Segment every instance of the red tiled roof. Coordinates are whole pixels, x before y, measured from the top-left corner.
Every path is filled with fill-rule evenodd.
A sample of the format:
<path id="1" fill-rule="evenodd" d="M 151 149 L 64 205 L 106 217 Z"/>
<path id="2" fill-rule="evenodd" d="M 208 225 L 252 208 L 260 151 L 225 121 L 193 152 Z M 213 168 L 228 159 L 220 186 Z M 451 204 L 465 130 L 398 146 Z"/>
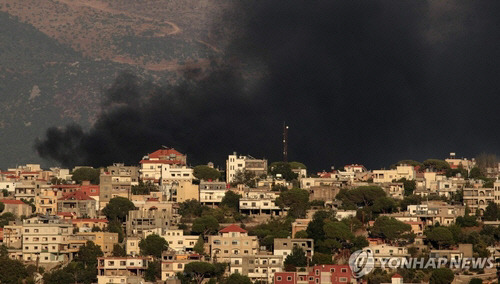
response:
<path id="1" fill-rule="evenodd" d="M 396 274 L 393 275 L 392 278 L 404 278 L 402 276 L 396 273 Z"/>
<path id="2" fill-rule="evenodd" d="M 162 164 L 180 164 L 183 162 L 176 160 L 141 160 L 140 163 L 141 164 L 155 163 Z"/>
<path id="3" fill-rule="evenodd" d="M 236 224 L 232 224 L 220 230 L 219 233 L 224 233 L 235 232 L 246 233 L 248 232 L 237 225 Z"/>
<path id="4" fill-rule="evenodd" d="M 177 156 L 183 156 L 183 154 L 182 154 L 176 150 L 172 148 L 173 149 L 161 149 L 154 152 L 148 155 L 151 158 L 158 158 L 171 155 L 172 154 L 176 155 Z"/>
<path id="5" fill-rule="evenodd" d="M 8 199 L 1 199 L 0 202 L 1 202 L 5 204 L 26 204 L 20 200 Z"/>
<path id="6" fill-rule="evenodd" d="M 59 198 L 59 200 L 95 200 L 81 191 L 74 191 L 76 192 L 69 193 L 64 195 L 63 197 Z"/>

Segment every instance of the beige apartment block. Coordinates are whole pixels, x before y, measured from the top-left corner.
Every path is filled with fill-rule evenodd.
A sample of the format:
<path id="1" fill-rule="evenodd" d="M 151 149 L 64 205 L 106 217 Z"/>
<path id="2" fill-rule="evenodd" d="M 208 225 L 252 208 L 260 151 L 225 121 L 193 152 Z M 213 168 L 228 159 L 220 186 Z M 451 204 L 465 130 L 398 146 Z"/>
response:
<path id="1" fill-rule="evenodd" d="M 36 213 L 44 215 L 55 215 L 57 212 L 57 200 L 63 196 L 62 192 L 56 189 L 52 188 L 41 189 L 40 195 L 36 196 L 35 199 Z"/>
<path id="2" fill-rule="evenodd" d="M 97 265 L 98 273 L 97 277 L 98 279 L 98 284 L 119 283 L 140 283 L 144 282 L 143 278 L 148 266 L 148 259 L 144 257 L 100 257 L 98 260 L 98 267 Z"/>
<path id="3" fill-rule="evenodd" d="M 218 235 L 208 237 L 210 254 L 211 258 L 215 259 L 219 262 L 228 262 L 232 256 L 239 255 L 252 255 L 257 254 L 259 246 L 258 240 L 256 236 L 248 236 L 248 232 L 238 226 L 233 224 L 219 231 Z"/>
<path id="4" fill-rule="evenodd" d="M 54 216 L 41 216 L 32 218 L 23 221 L 22 236 L 23 239 L 22 243 L 23 261 L 39 261 L 39 263 L 53 263 L 70 261 L 72 258 L 72 254 L 68 246 L 69 238 L 72 232 L 71 224 L 63 222 L 62 220 Z"/>

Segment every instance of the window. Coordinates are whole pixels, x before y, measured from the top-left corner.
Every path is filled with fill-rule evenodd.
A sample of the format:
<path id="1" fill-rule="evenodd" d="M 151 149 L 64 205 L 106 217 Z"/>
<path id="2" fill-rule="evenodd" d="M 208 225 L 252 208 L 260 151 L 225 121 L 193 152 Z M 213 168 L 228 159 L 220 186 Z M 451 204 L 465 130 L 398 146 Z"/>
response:
<path id="1" fill-rule="evenodd" d="M 347 278 L 345 277 L 340 277 L 339 280 L 339 282 L 347 283 Z"/>
<path id="2" fill-rule="evenodd" d="M 182 269 L 183 268 L 183 264 L 180 263 L 177 265 L 178 269 Z"/>
<path id="3" fill-rule="evenodd" d="M 281 281 L 282 279 L 281 275 L 280 277 L 279 275 L 277 278 L 277 281 Z"/>
<path id="4" fill-rule="evenodd" d="M 335 271 L 335 268 L 331 268 L 330 271 L 332 273 L 336 272 Z"/>
<path id="5" fill-rule="evenodd" d="M 239 260 L 236 260 L 235 259 L 234 264 L 239 264 Z"/>
<path id="6" fill-rule="evenodd" d="M 341 271 L 342 273 L 346 273 L 347 271 L 347 269 L 346 268 L 342 268 Z"/>
<path id="7" fill-rule="evenodd" d="M 110 266 L 114 266 L 114 261 L 109 261 L 108 264 Z"/>
<path id="8" fill-rule="evenodd" d="M 290 277 L 289 275 L 287 278 L 287 281 L 291 281 L 292 279 L 291 275 Z"/>
<path id="9" fill-rule="evenodd" d="M 318 275 L 320 274 L 320 272 L 318 268 L 316 271 L 315 269 L 315 274 Z"/>
<path id="10" fill-rule="evenodd" d="M 126 261 L 120 261 L 120 266 L 125 266 L 126 265 Z"/>

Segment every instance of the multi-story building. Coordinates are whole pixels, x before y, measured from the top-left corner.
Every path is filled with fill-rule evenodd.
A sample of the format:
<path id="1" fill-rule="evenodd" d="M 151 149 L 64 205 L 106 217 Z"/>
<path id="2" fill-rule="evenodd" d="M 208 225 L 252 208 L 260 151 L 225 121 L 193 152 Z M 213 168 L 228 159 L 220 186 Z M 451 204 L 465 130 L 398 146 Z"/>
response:
<path id="1" fill-rule="evenodd" d="M 125 250 L 126 248 L 126 254 L 129 256 L 135 256 L 140 255 L 140 250 L 139 243 L 141 239 L 142 238 L 132 236 L 128 236 L 126 240 L 126 245 Z"/>
<path id="2" fill-rule="evenodd" d="M 349 265 L 316 265 L 309 268 L 305 271 L 293 272 L 281 272 L 275 273 L 274 278 L 274 284 L 334 284 L 357 283 L 356 280 L 352 276 L 351 271 Z"/>
<path id="3" fill-rule="evenodd" d="M 189 182 L 191 183 L 194 177 L 193 174 L 193 169 L 188 167 L 172 164 L 162 164 L 161 171 L 161 185 L 167 186 L 171 186 L 174 184 L 178 184 L 182 182 Z"/>
<path id="4" fill-rule="evenodd" d="M 202 256 L 198 254 L 178 252 L 168 250 L 162 254 L 161 275 L 161 280 L 166 281 L 170 279 L 175 279 L 177 273 L 181 273 L 184 271 L 185 265 L 191 262 L 196 262 L 203 261 Z"/>
<path id="5" fill-rule="evenodd" d="M 226 191 L 228 190 L 225 182 L 213 182 L 201 181 L 199 187 L 199 200 L 202 205 L 214 206 L 220 204 L 225 195 Z"/>
<path id="6" fill-rule="evenodd" d="M 3 236 L 3 244 L 7 246 L 9 248 L 21 249 L 22 245 L 22 236 L 23 228 L 22 224 L 14 222 L 10 222 L 10 224 L 5 226 L 4 225 Z"/>
<path id="7" fill-rule="evenodd" d="M 495 183 L 495 188 L 464 188 L 463 192 L 463 196 L 464 204 L 470 209 L 471 214 L 475 214 L 478 210 L 480 215 L 483 215 L 486 208 L 490 202 L 493 202 L 500 205 L 500 183 Z"/>
<path id="8" fill-rule="evenodd" d="M 107 167 L 107 170 L 101 170 L 100 178 L 99 195 L 100 208 L 104 208 L 109 201 L 111 199 L 118 196 L 128 198 L 130 198 L 132 185 L 138 185 L 139 181 L 139 168 L 134 166 L 125 166 L 124 164 L 116 163 L 111 166 Z"/>
<path id="9" fill-rule="evenodd" d="M 363 248 L 363 250 L 373 255 L 374 267 L 378 268 L 382 266 L 383 260 L 389 258 L 400 258 L 401 260 L 410 256 L 406 247 L 398 247 L 385 244 L 370 246 Z"/>
<path id="10" fill-rule="evenodd" d="M 415 222 L 419 221 L 424 223 L 426 225 L 434 225 L 438 223 L 442 225 L 447 226 L 455 223 L 457 216 L 465 216 L 465 206 L 459 205 L 451 205 L 441 201 L 428 201 L 418 205 L 408 205 L 407 211 L 398 213 L 388 214 L 381 214 L 382 216 L 386 216 L 393 217 L 398 220 L 404 222 Z"/>
<path id="11" fill-rule="evenodd" d="M 63 193 L 55 188 L 50 187 L 48 188 L 42 189 L 39 195 L 35 197 L 35 205 L 37 214 L 48 215 L 55 215 L 57 212 L 57 200 L 63 196 Z"/>
<path id="12" fill-rule="evenodd" d="M 69 261 L 72 259 L 72 252 L 69 250 L 68 243 L 69 238 L 72 232 L 71 228 L 71 224 L 65 222 L 54 216 L 39 216 L 28 219 L 24 219 L 22 227 L 22 246 L 23 260 L 28 262 L 33 261 L 39 261 L 39 263 L 53 263 Z"/>
<path id="13" fill-rule="evenodd" d="M 275 273 L 281 272 L 283 268 L 283 263 L 284 257 L 281 255 L 276 255 L 260 253 L 253 255 L 235 255 L 230 258 L 229 265 L 229 270 L 231 274 L 236 273 L 248 276 L 252 282 L 259 281 L 266 283 L 272 283 Z"/>
<path id="14" fill-rule="evenodd" d="M 158 228 L 150 230 L 144 231 L 143 232 L 144 239 L 145 238 L 150 235 L 155 234 L 160 236 L 164 238 L 168 242 L 169 248 L 175 251 L 193 251 L 194 247 L 199 239 L 199 236 L 193 235 L 184 235 L 184 231 L 176 229 L 171 230 L 167 230 Z"/>
<path id="15" fill-rule="evenodd" d="M 373 182 L 378 183 L 388 183 L 399 180 L 403 178 L 407 180 L 414 180 L 416 177 L 416 172 L 413 166 L 409 165 L 397 165 L 396 169 L 386 170 L 373 170 Z"/>
<path id="16" fill-rule="evenodd" d="M 173 184 L 169 187 L 167 196 L 171 197 L 168 200 L 175 202 L 181 203 L 182 202 L 193 199 L 198 200 L 199 198 L 199 186 L 194 184 L 193 185 L 191 181 L 181 181 Z"/>
<path id="17" fill-rule="evenodd" d="M 292 253 L 293 247 L 300 247 L 308 258 L 311 259 L 314 253 L 314 239 L 287 238 L 274 238 L 273 255 L 279 255 L 285 258 Z"/>
<path id="18" fill-rule="evenodd" d="M 161 184 L 162 180 L 163 167 L 167 165 L 174 165 L 180 167 L 186 166 L 187 162 L 187 156 L 183 154 L 172 148 L 173 149 L 161 149 L 154 152 L 143 157 L 143 158 L 140 162 L 140 176 L 141 180 L 151 182 L 158 185 Z"/>
<path id="19" fill-rule="evenodd" d="M 137 284 L 144 283 L 144 276 L 148 266 L 148 259 L 141 257 L 101 257 L 97 259 L 98 263 L 97 267 L 98 271 L 97 280 L 98 278 L 98 284 L 118 283 Z"/>
<path id="20" fill-rule="evenodd" d="M 34 201 L 36 196 L 39 195 L 40 191 L 40 184 L 36 182 L 32 181 L 26 181 L 24 182 L 20 182 L 16 183 L 15 194 L 15 199 L 20 200 L 25 199 L 23 200 Z"/>
<path id="21" fill-rule="evenodd" d="M 108 232 L 78 232 L 70 237 L 70 242 L 75 240 L 78 241 L 82 241 L 84 245 L 87 241 L 91 241 L 100 247 L 105 256 L 108 256 L 112 254 L 113 248 L 115 244 L 118 244 L 118 233 Z"/>
<path id="22" fill-rule="evenodd" d="M 156 209 L 152 207 L 148 210 L 133 210 L 129 211 L 126 223 L 126 231 L 128 236 L 135 235 L 143 235 L 144 231 L 152 230 L 158 228 L 164 229 L 166 230 L 170 229 L 177 224 L 178 220 L 178 215 L 174 213 L 171 206 L 171 210 L 165 209 L 165 211 Z"/>
<path id="23" fill-rule="evenodd" d="M 2 213 L 9 212 L 19 217 L 21 216 L 25 216 L 27 217 L 31 215 L 32 213 L 32 207 L 24 202 L 19 200 L 9 199 L 0 199 L 0 202 L 4 204 L 5 207 Z"/>
<path id="24" fill-rule="evenodd" d="M 75 191 L 77 192 L 67 194 L 63 196 L 57 200 L 57 213 L 74 213 L 74 215 L 80 218 L 93 218 L 97 217 L 96 206 L 96 200 L 87 195 L 80 191 Z"/>
<path id="25" fill-rule="evenodd" d="M 255 176 L 259 176 L 267 174 L 268 167 L 268 163 L 266 159 L 256 159 L 250 156 L 245 156 L 239 155 L 235 152 L 231 155 L 229 155 L 226 161 L 226 182 L 229 183 L 233 182 L 236 174 L 240 171 L 247 171 L 252 172 Z"/>
<path id="26" fill-rule="evenodd" d="M 275 201 L 277 197 L 279 197 L 280 192 L 276 191 L 270 191 L 266 189 L 252 189 L 243 191 L 242 197 L 239 202 L 239 208 L 241 213 L 251 215 L 261 215 L 276 216 L 284 214 L 288 208 L 281 208 L 276 205 Z"/>
<path id="27" fill-rule="evenodd" d="M 212 259 L 215 259 L 219 262 L 228 262 L 232 256 L 239 255 L 253 255 L 257 254 L 259 246 L 258 240 L 256 236 L 248 236 L 248 232 L 238 226 L 233 224 L 219 231 L 218 235 L 210 236 L 208 237 L 209 245 L 209 253 Z"/>

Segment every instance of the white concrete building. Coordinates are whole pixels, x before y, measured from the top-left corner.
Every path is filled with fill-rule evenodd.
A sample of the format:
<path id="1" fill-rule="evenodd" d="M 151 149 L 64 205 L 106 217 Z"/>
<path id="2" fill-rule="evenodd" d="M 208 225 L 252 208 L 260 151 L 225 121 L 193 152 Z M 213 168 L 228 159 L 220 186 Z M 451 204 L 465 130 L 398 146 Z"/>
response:
<path id="1" fill-rule="evenodd" d="M 229 183 L 234 181 L 234 178 L 237 172 L 246 170 L 251 172 L 255 174 L 255 176 L 259 176 L 267 173 L 267 160 L 263 159 L 256 159 L 250 156 L 245 156 L 239 155 L 235 152 L 231 155 L 229 155 L 226 161 L 226 182 Z"/>

